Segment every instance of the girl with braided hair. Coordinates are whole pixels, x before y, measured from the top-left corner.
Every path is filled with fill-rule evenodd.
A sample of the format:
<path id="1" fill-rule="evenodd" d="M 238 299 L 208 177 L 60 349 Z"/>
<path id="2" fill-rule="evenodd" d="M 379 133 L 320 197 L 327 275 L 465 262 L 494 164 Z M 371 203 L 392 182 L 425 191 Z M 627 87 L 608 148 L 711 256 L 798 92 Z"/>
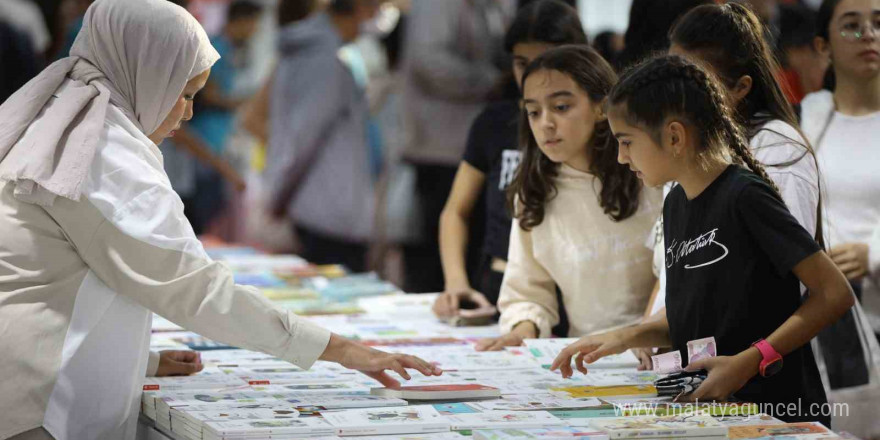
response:
<path id="1" fill-rule="evenodd" d="M 651 268 L 651 250 L 645 244 L 659 210 L 659 191 L 642 188 L 642 183 L 624 165 L 617 163 L 617 153 L 602 105 L 617 79 L 613 69 L 595 50 L 585 45 L 567 45 L 547 51 L 530 63 L 522 76 L 523 106 L 520 139 L 522 158 L 519 168 L 507 191 L 508 203 L 514 218 L 510 239 L 509 258 L 499 297 L 501 337 L 479 341 L 477 350 L 498 350 L 505 346 L 519 345 L 527 338 L 547 338 L 560 318 L 556 293 L 558 285 L 570 325 L 568 336 L 579 336 L 635 324 L 640 319 L 655 281 Z"/>
<path id="2" fill-rule="evenodd" d="M 774 75 L 781 69 L 765 37 L 766 29 L 756 14 L 746 5 L 739 3 L 702 5 L 691 10 L 670 31 L 670 54 L 685 56 L 714 74 L 725 90 L 728 101 L 738 122 L 745 126 L 751 152 L 780 189 L 780 194 L 793 216 L 821 244 L 819 205 L 820 197 L 818 167 L 811 147 L 799 129 L 796 115 Z M 661 287 L 652 305 L 652 313 L 664 307 L 665 281 L 661 271 Z M 659 237 L 656 261 L 662 261 L 662 237 Z"/>
<path id="3" fill-rule="evenodd" d="M 852 306 L 855 300 L 845 277 L 786 208 L 775 184 L 753 156 L 720 84 L 711 74 L 681 56 L 665 56 L 648 61 L 628 72 L 610 94 L 607 103 L 609 124 L 619 143 L 618 161 L 627 165 L 650 187 L 673 181 L 680 183 L 668 196 L 663 207 L 667 285 L 667 312 L 659 319 L 617 331 L 584 338 L 564 349 L 551 368 L 571 377 L 570 359 L 575 356 L 577 369 L 586 373 L 585 363 L 635 347 L 669 347 L 680 352 L 693 340 L 714 337 L 718 356 L 688 361 L 687 371 L 708 370 L 708 378 L 692 393 L 681 400 L 722 401 L 732 398 L 762 404 L 762 409 L 785 421 L 820 421 L 829 425 L 831 419 L 819 410 L 827 401 L 808 341 Z M 799 404 L 803 412 L 777 413 L 780 404 Z M 802 304 L 799 281 L 810 290 L 810 297 Z"/>

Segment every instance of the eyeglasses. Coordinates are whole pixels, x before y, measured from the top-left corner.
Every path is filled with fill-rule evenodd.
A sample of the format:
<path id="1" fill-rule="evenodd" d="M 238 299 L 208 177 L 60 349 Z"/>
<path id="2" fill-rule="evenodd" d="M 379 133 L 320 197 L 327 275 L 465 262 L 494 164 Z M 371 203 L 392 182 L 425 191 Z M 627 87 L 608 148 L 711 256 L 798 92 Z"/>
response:
<path id="1" fill-rule="evenodd" d="M 880 36 L 880 19 L 875 18 L 871 20 L 859 21 L 852 21 L 845 23 L 840 26 L 840 35 L 846 40 L 852 42 L 860 40 L 868 34 L 869 28 L 875 36 Z"/>

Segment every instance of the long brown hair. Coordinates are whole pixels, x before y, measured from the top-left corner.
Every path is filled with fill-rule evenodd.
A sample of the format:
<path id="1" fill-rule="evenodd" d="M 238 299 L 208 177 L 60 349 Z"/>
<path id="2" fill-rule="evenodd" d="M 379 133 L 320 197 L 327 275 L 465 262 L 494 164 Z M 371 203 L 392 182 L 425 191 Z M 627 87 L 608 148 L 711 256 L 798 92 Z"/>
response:
<path id="1" fill-rule="evenodd" d="M 520 125 L 520 142 L 522 153 L 521 163 L 515 176 L 507 191 L 508 208 L 524 230 L 529 230 L 543 222 L 546 203 L 553 199 L 557 192 L 555 180 L 558 175 L 559 164 L 553 162 L 541 152 L 531 131 L 525 110 L 522 110 Z M 641 183 L 627 167 L 617 162 L 617 148 L 606 120 L 596 122 L 587 146 L 591 174 L 597 177 L 601 183 L 598 201 L 604 212 L 615 221 L 621 221 L 633 215 L 638 210 Z M 524 72 L 521 86 L 525 85 L 526 79 L 533 73 L 544 70 L 558 71 L 568 76 L 584 90 L 592 102 L 599 103 L 603 101 L 617 81 L 617 77 L 612 67 L 591 47 L 584 45 L 565 45 L 545 52 L 531 63 Z M 515 205 L 517 198 L 519 205 Z"/>

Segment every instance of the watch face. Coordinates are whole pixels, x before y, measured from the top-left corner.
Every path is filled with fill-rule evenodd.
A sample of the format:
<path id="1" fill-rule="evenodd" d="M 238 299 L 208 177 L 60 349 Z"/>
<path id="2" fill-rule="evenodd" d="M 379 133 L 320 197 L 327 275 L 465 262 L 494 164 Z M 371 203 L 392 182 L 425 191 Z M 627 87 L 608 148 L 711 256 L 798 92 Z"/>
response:
<path id="1" fill-rule="evenodd" d="M 783 365 L 783 361 L 781 358 L 777 360 L 764 366 L 763 376 L 768 377 L 772 376 L 778 373 L 782 369 Z"/>

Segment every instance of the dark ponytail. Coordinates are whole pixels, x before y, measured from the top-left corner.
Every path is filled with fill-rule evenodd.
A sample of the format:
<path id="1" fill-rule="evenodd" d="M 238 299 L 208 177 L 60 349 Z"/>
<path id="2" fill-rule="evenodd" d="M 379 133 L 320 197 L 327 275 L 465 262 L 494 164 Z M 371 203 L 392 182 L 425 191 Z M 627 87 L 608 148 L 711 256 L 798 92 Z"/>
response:
<path id="1" fill-rule="evenodd" d="M 824 0 L 820 6 L 817 15 L 816 28 L 817 32 L 816 36 L 820 37 L 830 44 L 830 25 L 835 11 L 841 0 Z M 823 88 L 833 92 L 836 86 L 836 80 L 833 65 L 829 65 L 823 80 Z"/>
<path id="2" fill-rule="evenodd" d="M 671 42 L 689 52 L 698 54 L 700 58 L 708 62 L 718 74 L 719 79 L 731 90 L 740 78 L 747 75 L 753 79 L 752 88 L 740 103 L 736 113 L 741 123 L 749 126 L 752 136 L 758 127 L 769 119 L 780 120 L 793 127 L 798 127 L 797 117 L 775 75 L 782 69 L 765 37 L 766 29 L 757 16 L 749 7 L 738 3 L 729 3 L 722 5 L 715 4 L 700 6 L 692 10 L 682 18 L 670 32 Z"/>
<path id="3" fill-rule="evenodd" d="M 741 127 L 736 121 L 733 111 L 728 105 L 721 87 L 715 78 L 700 67 L 679 56 L 663 56 L 646 61 L 627 72 L 609 96 L 609 106 L 621 109 L 629 124 L 645 128 L 659 144 L 662 126 L 669 117 L 680 118 L 697 129 L 699 136 L 697 155 L 701 165 L 705 167 L 712 158 L 721 159 L 729 151 L 737 162 L 744 165 L 768 184 L 780 200 L 779 190 L 760 163 L 753 157 Z"/>

